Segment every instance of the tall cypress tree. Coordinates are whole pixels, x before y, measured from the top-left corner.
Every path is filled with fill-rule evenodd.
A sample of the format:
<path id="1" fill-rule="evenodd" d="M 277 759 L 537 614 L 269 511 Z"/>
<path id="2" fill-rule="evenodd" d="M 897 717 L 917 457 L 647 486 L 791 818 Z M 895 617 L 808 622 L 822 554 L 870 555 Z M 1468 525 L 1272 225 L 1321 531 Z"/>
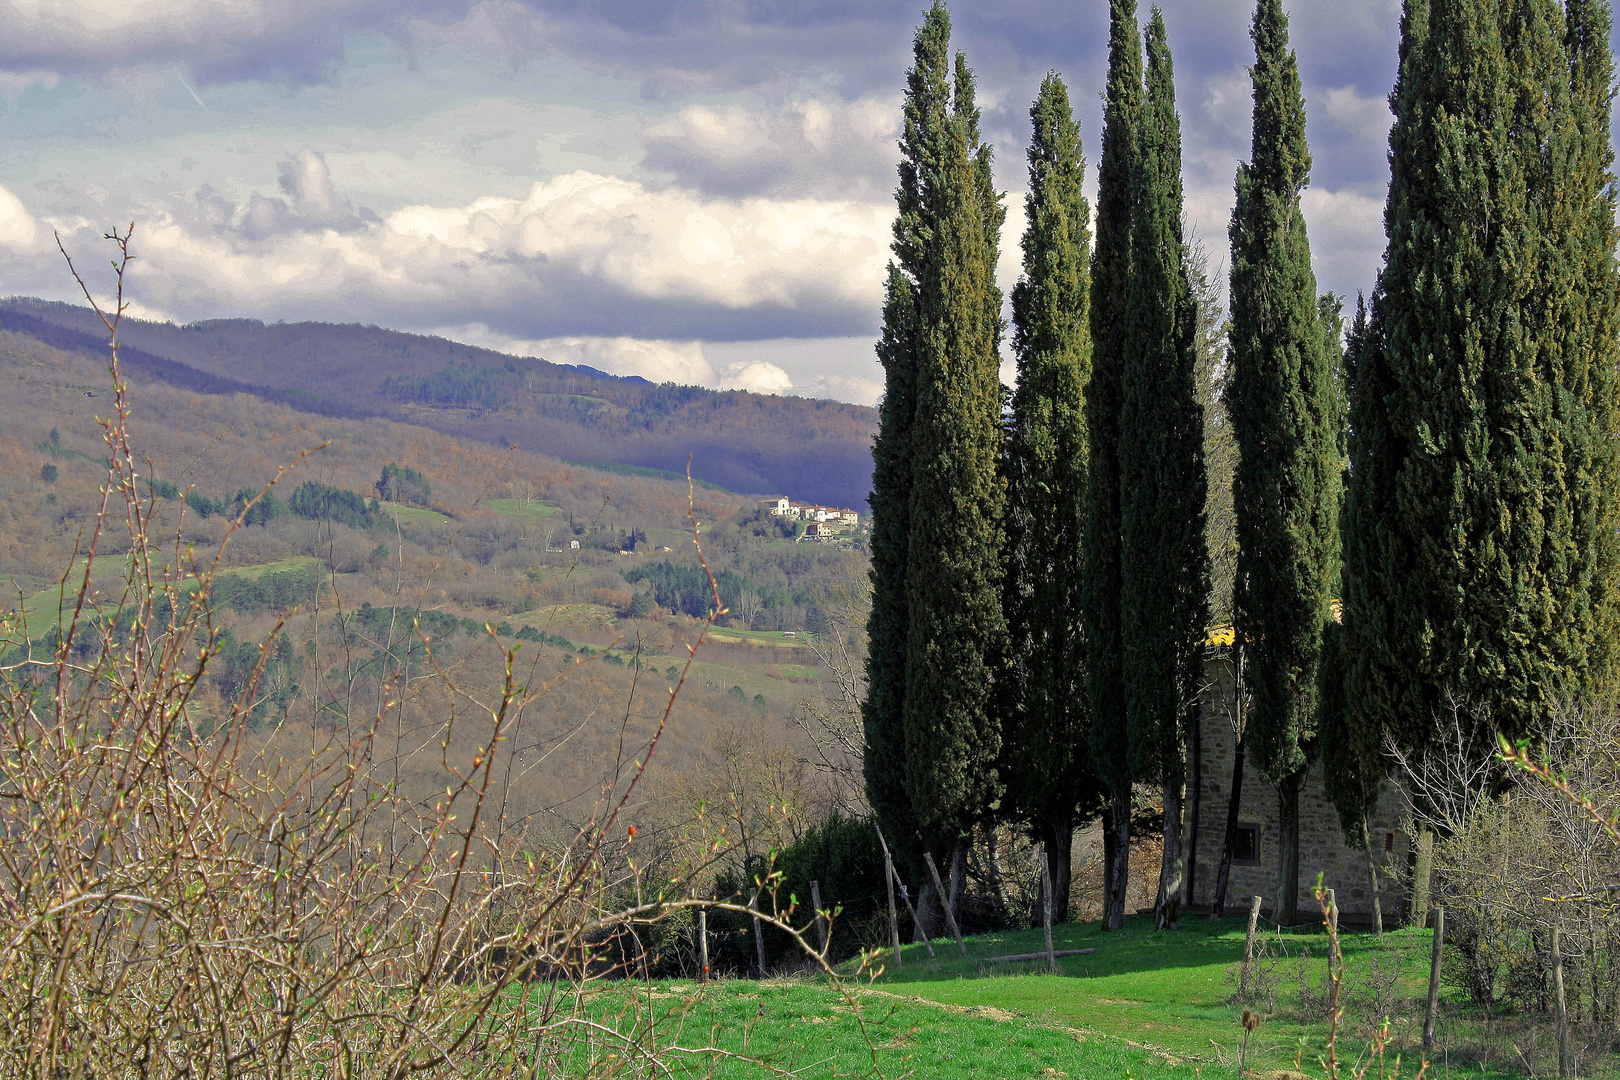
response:
<path id="1" fill-rule="evenodd" d="M 887 278 L 882 335 L 876 350 L 885 372 L 885 388 L 873 453 L 872 531 L 869 543 L 873 592 L 868 622 L 867 694 L 862 704 L 865 744 L 863 766 L 867 799 L 889 843 L 909 849 L 915 828 L 904 783 L 904 736 L 902 724 L 909 617 L 905 581 L 909 542 L 911 473 L 910 430 L 915 410 L 916 301 L 913 280 L 891 262 Z"/>
<path id="2" fill-rule="evenodd" d="M 1606 118 L 1598 118 L 1590 72 L 1609 73 L 1605 48 L 1582 47 L 1590 27 L 1607 22 L 1607 8 L 1577 3 L 1567 24 L 1558 0 L 1466 4 L 1410 0 L 1403 21 L 1402 66 L 1391 135 L 1392 180 L 1386 212 L 1388 245 L 1369 330 L 1370 343 L 1353 376 L 1351 500 L 1346 515 L 1346 693 L 1354 743 L 1368 753 L 1387 737 L 1417 752 L 1436 739 L 1435 720 L 1450 699 L 1512 738 L 1539 734 L 1555 701 L 1601 690 L 1613 666 L 1614 496 L 1613 431 L 1614 271 Z"/>
<path id="3" fill-rule="evenodd" d="M 1145 36 L 1146 76 L 1141 122 L 1120 432 L 1121 522 L 1121 616 L 1124 686 L 1132 772 L 1161 782 L 1164 799 L 1164 842 L 1156 920 L 1161 929 L 1175 924 L 1183 887 L 1182 790 L 1185 774 L 1185 737 L 1197 708 L 1207 619 L 1210 570 L 1204 527 L 1207 480 L 1203 457 L 1203 412 L 1198 398 L 1195 343 L 1197 312 L 1185 267 L 1179 118 L 1176 111 L 1172 64 L 1162 14 L 1155 8 Z"/>
<path id="4" fill-rule="evenodd" d="M 1084 407 L 1091 370 L 1089 206 L 1082 192 L 1084 159 L 1067 89 L 1056 73 L 1047 74 L 1033 107 L 1022 277 L 1013 290 L 1014 346 L 1020 376 L 1013 396 L 1008 451 L 1008 563 L 1004 605 L 1011 643 L 1013 694 L 1006 733 L 1008 798 L 1016 815 L 1040 838 L 1051 858 L 1054 918 L 1066 919 L 1070 889 L 1070 845 L 1077 812 L 1092 812 L 1099 788 L 1086 746 L 1088 727 L 1081 607 L 1088 446 Z"/>
<path id="5" fill-rule="evenodd" d="M 1254 99 L 1251 159 L 1239 167 L 1231 226 L 1231 377 L 1227 401 L 1240 453 L 1234 482 L 1239 550 L 1234 602 L 1235 629 L 1248 653 L 1247 676 L 1252 700 L 1245 749 L 1279 793 L 1278 881 L 1275 920 L 1287 926 L 1296 920 L 1299 876 L 1299 794 L 1304 775 L 1316 754 L 1318 663 L 1339 556 L 1338 527 L 1340 473 L 1333 364 L 1318 298 L 1300 197 L 1309 180 L 1311 160 L 1305 134 L 1305 110 L 1297 63 L 1288 41 L 1288 21 L 1279 0 L 1258 0 L 1251 30 L 1257 56 L 1251 71 Z"/>
<path id="6" fill-rule="evenodd" d="M 990 148 L 981 141 L 973 75 L 959 52 L 945 92 L 950 21 L 942 4 L 933 5 L 918 33 L 916 63 L 907 105 L 906 138 L 919 141 L 915 212 L 910 212 L 904 166 L 896 250 L 903 269 L 913 269 L 916 302 L 915 401 L 908 437 L 911 482 L 905 580 L 907 628 L 901 725 L 903 733 L 903 782 L 922 849 L 940 853 L 959 844 L 999 796 L 999 724 L 989 707 L 1006 644 L 1000 594 L 1004 537 L 1005 481 L 1000 469 L 1002 442 L 999 354 L 1001 295 L 994 278 L 1003 208 L 992 182 Z"/>
<path id="7" fill-rule="evenodd" d="M 1086 646 L 1086 686 L 1091 715 L 1090 751 L 1099 776 L 1109 791 L 1110 803 L 1105 818 L 1105 920 L 1109 930 L 1122 927 L 1128 872 L 1132 774 L 1130 765 L 1123 680 L 1123 646 L 1121 632 L 1121 519 L 1120 428 L 1132 263 L 1131 248 L 1142 97 L 1142 59 L 1135 0 L 1110 0 L 1109 69 L 1099 170 L 1097 232 L 1091 279 L 1092 376 L 1086 387 L 1086 416 L 1089 450 L 1082 607 Z"/>
<path id="8" fill-rule="evenodd" d="M 918 288 L 930 272 L 930 241 L 941 207 L 939 175 L 948 146 L 950 107 L 948 14 L 937 4 L 915 33 L 913 66 L 908 74 L 893 247 L 896 262 L 889 267 L 878 356 L 885 372 L 885 389 L 874 447 L 871 542 L 873 598 L 868 624 L 867 694 L 862 706 L 866 749 L 863 764 L 868 800 L 891 843 L 914 854 L 917 827 L 905 782 L 904 710 L 907 654 L 911 622 L 907 579 L 911 535 L 912 427 L 916 411 L 918 353 L 920 344 Z"/>

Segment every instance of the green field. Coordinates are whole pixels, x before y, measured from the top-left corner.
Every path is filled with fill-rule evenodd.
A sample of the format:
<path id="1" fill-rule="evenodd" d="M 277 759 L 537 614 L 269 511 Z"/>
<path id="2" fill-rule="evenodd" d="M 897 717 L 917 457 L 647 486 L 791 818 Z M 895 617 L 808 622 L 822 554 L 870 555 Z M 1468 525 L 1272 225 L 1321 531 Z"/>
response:
<path id="1" fill-rule="evenodd" d="M 806 647 L 807 637 L 803 632 L 763 631 L 715 627 L 710 629 L 708 637 L 717 642 L 742 643 L 783 647 Z"/>
<path id="2" fill-rule="evenodd" d="M 504 499 L 492 499 L 487 503 L 490 508 L 504 515 L 521 519 L 538 520 L 558 514 L 560 511 L 558 507 L 534 500 Z"/>
<path id="3" fill-rule="evenodd" d="M 70 610 L 76 597 L 80 579 L 70 579 L 65 590 L 59 583 L 25 598 L 22 609 L 30 637 L 38 638 L 59 622 L 61 615 L 58 605 L 65 611 Z M 306 555 L 273 562 L 235 567 L 222 567 L 219 572 L 221 576 L 234 575 L 251 580 L 267 574 L 298 569 L 315 564 L 317 560 Z M 103 591 L 104 600 L 113 583 L 97 578 L 97 587 Z M 14 601 L 10 600 L 0 605 L 0 610 L 9 610 Z"/>
<path id="4" fill-rule="evenodd" d="M 408 506 L 396 503 L 383 503 L 381 507 L 399 522 L 405 524 L 434 524 L 447 522 L 452 520 L 444 514 L 424 508 Z"/>
<path id="5" fill-rule="evenodd" d="M 702 988 L 690 982 L 656 983 L 639 991 L 642 1011 L 653 1019 L 658 1043 L 721 1050 L 736 1058 L 707 1054 L 666 1058 L 674 1076 L 738 1078 L 789 1074 L 808 1077 L 916 1077 L 943 1080 L 1002 1080 L 1006 1078 L 1194 1078 L 1228 1074 L 1094 1031 L 993 1008 L 960 1008 L 919 997 L 871 989 L 854 989 L 848 1000 L 822 981 L 782 979 L 765 981 L 721 980 Z"/>
<path id="6" fill-rule="evenodd" d="M 823 979 L 724 980 L 705 989 L 688 982 L 654 983 L 650 1003 L 668 1026 L 683 1018 L 680 1046 L 710 1045 L 808 1076 L 906 1075 L 984 1080 L 1007 1077 L 1238 1077 L 1241 1032 L 1230 975 L 1243 953 L 1244 920 L 1188 916 L 1177 931 L 1154 932 L 1150 916 L 1137 916 L 1120 933 L 1108 934 L 1095 923 L 1055 927 L 1056 949 L 1096 949 L 1089 955 L 1059 958 L 1057 975 L 1045 973 L 1044 963 L 986 964 L 986 958 L 1041 950 L 1040 931 L 986 934 L 967 939 L 967 960 L 950 939 L 935 939 L 933 960 L 922 945 L 907 945 L 898 971 L 884 952 L 888 969 L 870 984 L 848 963 L 844 969 L 867 1034 L 839 992 Z M 1342 1062 L 1366 1064 L 1372 1032 L 1386 1018 L 1392 1035 L 1384 1073 L 1392 1077 L 1396 1054 L 1404 1058 L 1399 1076 L 1414 1076 L 1431 937 L 1427 930 L 1402 929 L 1379 938 L 1368 932 L 1344 934 L 1343 1020 L 1336 1048 Z M 1257 1077 L 1322 1076 L 1329 1027 L 1315 997 L 1326 988 L 1326 935 L 1317 927 L 1267 936 L 1276 991 L 1273 1007 L 1249 1041 L 1248 1066 Z M 1482 1067 L 1472 1050 L 1476 1022 L 1460 991 L 1447 985 L 1441 1005 L 1441 1049 L 1430 1076 L 1512 1077 L 1499 1056 Z M 758 1065 L 720 1062 L 712 1076 L 759 1076 Z M 1386 987 L 1379 1016 L 1376 988 Z M 689 1075 L 709 1075 L 707 1061 Z M 1375 1061 L 1367 1076 L 1381 1075 Z"/>

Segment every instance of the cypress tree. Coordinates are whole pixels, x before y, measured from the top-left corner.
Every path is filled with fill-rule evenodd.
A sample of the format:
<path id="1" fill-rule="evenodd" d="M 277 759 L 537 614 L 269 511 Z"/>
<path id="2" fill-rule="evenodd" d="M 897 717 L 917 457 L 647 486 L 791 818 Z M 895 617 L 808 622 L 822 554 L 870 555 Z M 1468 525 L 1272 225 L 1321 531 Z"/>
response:
<path id="1" fill-rule="evenodd" d="M 1251 160 L 1239 167 L 1231 226 L 1232 375 L 1227 398 L 1239 452 L 1234 495 L 1239 551 L 1234 600 L 1235 631 L 1245 646 L 1251 703 L 1245 750 L 1279 793 L 1278 883 L 1274 908 L 1276 921 L 1289 926 L 1297 916 L 1299 865 L 1299 792 L 1316 752 L 1318 665 L 1339 556 L 1338 519 L 1341 472 L 1330 343 L 1337 349 L 1336 316 L 1319 309 L 1308 237 L 1299 201 L 1311 168 L 1300 79 L 1280 0 L 1257 0 L 1251 33 L 1256 49 Z"/>
<path id="2" fill-rule="evenodd" d="M 1567 0 L 1563 43 L 1570 73 L 1568 184 L 1560 191 L 1567 199 L 1569 250 L 1548 265 L 1567 276 L 1562 318 L 1554 324 L 1563 331 L 1559 413 L 1569 419 L 1566 483 L 1571 496 L 1569 546 L 1574 564 L 1568 573 L 1574 589 L 1588 598 L 1590 605 L 1576 610 L 1570 648 L 1584 660 L 1576 681 L 1582 694 L 1612 699 L 1620 669 L 1620 528 L 1620 448 L 1613 437 L 1620 427 L 1620 276 L 1617 272 L 1614 155 L 1610 129 L 1615 67 L 1609 45 L 1613 15 L 1607 0 Z"/>
<path id="3" fill-rule="evenodd" d="M 902 723 L 909 616 L 905 580 L 909 542 L 911 473 L 910 430 L 915 409 L 916 302 L 913 281 L 892 262 L 887 276 L 882 335 L 876 350 L 885 372 L 885 389 L 873 451 L 872 529 L 870 538 L 872 601 L 868 622 L 867 693 L 862 705 L 865 740 L 863 767 L 867 799 L 889 844 L 909 846 L 915 830 L 904 784 L 904 737 Z"/>
<path id="4" fill-rule="evenodd" d="M 1121 633 L 1121 517 L 1120 428 L 1132 264 L 1131 243 L 1142 97 L 1142 59 L 1135 0 L 1110 0 L 1109 65 L 1098 188 L 1097 232 L 1091 279 L 1092 376 L 1086 387 L 1086 420 L 1089 442 L 1082 613 L 1086 642 L 1086 686 L 1091 715 L 1090 749 L 1096 771 L 1110 793 L 1105 816 L 1105 923 L 1110 930 L 1122 928 L 1128 873 L 1132 775 L 1129 758 L 1123 678 L 1123 645 Z"/>
<path id="5" fill-rule="evenodd" d="M 959 844 L 1000 795 L 1000 726 L 988 707 L 1007 643 L 1000 595 L 1005 493 L 1001 469 L 1001 385 L 1000 378 L 1001 292 L 995 284 L 996 249 L 1005 212 L 991 180 L 991 149 L 980 140 L 974 78 L 960 52 L 948 70 L 950 15 L 936 2 L 919 29 L 909 86 L 894 251 L 915 292 L 914 405 L 906 438 L 910 483 L 906 531 L 906 665 L 901 713 L 902 780 L 919 845 L 938 854 Z"/>
<path id="6" fill-rule="evenodd" d="M 867 694 L 863 702 L 865 749 L 863 764 L 868 800 L 890 842 L 913 855 L 917 828 L 905 782 L 904 706 L 910 619 L 907 578 L 911 535 L 912 429 L 916 408 L 919 337 L 918 287 L 929 272 L 929 240 L 940 212 L 939 177 L 946 146 L 950 107 L 948 14 L 937 4 L 916 32 L 904 106 L 893 250 L 896 261 L 889 266 L 878 355 L 885 372 L 885 389 L 874 447 L 871 542 L 873 599 L 868 622 Z"/>
<path id="7" fill-rule="evenodd" d="M 1181 842 L 1182 789 L 1185 773 L 1185 736 L 1197 710 L 1208 608 L 1209 562 L 1204 529 L 1207 484 L 1203 456 L 1203 413 L 1198 399 L 1195 343 L 1197 312 L 1185 267 L 1179 118 L 1176 112 L 1172 65 L 1162 14 L 1155 8 L 1145 36 L 1146 72 L 1140 136 L 1120 432 L 1121 522 L 1121 621 L 1129 753 L 1133 774 L 1161 782 L 1164 798 L 1164 843 L 1156 921 L 1162 929 L 1175 924 L 1183 887 L 1184 857 Z"/>
<path id="8" fill-rule="evenodd" d="M 1011 643 L 1013 695 L 1006 734 L 1008 798 L 1013 810 L 1050 854 L 1054 918 L 1066 919 L 1070 889 L 1070 845 L 1076 816 L 1094 810 L 1098 784 L 1086 749 L 1088 710 L 1085 696 L 1083 635 L 1080 620 L 1088 449 L 1084 394 L 1091 370 L 1089 206 L 1082 192 L 1084 168 L 1079 131 L 1064 82 L 1049 72 L 1033 106 L 1022 277 L 1013 290 L 1014 346 L 1020 376 L 1012 397 L 1008 452 L 1008 562 L 1004 605 Z"/>
<path id="9" fill-rule="evenodd" d="M 1579 2 L 1566 18 L 1557 0 L 1471 5 L 1410 0 L 1403 23 L 1403 60 L 1391 137 L 1392 181 L 1386 215 L 1388 246 L 1370 323 L 1371 343 L 1352 378 L 1352 415 L 1369 422 L 1352 439 L 1351 505 L 1346 515 L 1346 691 L 1354 744 L 1369 753 L 1387 736 L 1410 751 L 1422 751 L 1436 739 L 1435 719 L 1450 700 L 1488 723 L 1467 738 L 1536 737 L 1556 702 L 1601 691 L 1612 672 L 1614 601 L 1614 269 L 1607 117 L 1608 44 L 1595 45 L 1589 30 L 1607 24 L 1607 8 Z"/>

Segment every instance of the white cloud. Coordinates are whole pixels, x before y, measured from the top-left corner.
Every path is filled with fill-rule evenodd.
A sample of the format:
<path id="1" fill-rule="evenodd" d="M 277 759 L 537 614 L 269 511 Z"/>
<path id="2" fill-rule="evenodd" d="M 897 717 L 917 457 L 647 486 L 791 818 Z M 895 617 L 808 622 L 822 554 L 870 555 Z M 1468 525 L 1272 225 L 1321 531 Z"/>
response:
<path id="1" fill-rule="evenodd" d="M 802 194 L 834 190 L 843 196 L 886 197 L 893 183 L 895 150 L 901 112 L 899 96 L 870 96 L 846 103 L 805 97 L 775 108 L 750 109 L 738 104 L 721 107 L 690 105 L 644 133 L 647 167 L 671 173 L 681 182 L 713 193 L 734 194 L 766 192 Z"/>
<path id="2" fill-rule="evenodd" d="M 1307 222 L 1319 288 L 1351 297 L 1358 291 L 1370 293 L 1383 250 L 1383 200 L 1350 191 L 1333 191 L 1312 186 L 1302 197 L 1302 210 Z"/>
<path id="3" fill-rule="evenodd" d="M 408 205 L 380 221 L 353 214 L 334 189 L 320 155 L 307 151 L 283 165 L 284 187 L 292 201 L 256 195 L 235 209 L 211 191 L 200 191 L 191 204 L 157 208 L 136 226 L 138 261 L 130 283 L 140 300 L 186 320 L 230 314 L 372 322 L 418 328 L 479 322 L 516 339 L 630 337 L 642 340 L 813 336 L 866 332 L 876 319 L 893 210 L 887 203 L 802 199 L 716 199 L 677 189 L 654 190 L 631 180 L 578 171 L 535 184 L 525 198 L 485 196 L 463 206 Z"/>
<path id="4" fill-rule="evenodd" d="M 791 393 L 794 388 L 792 381 L 782 368 L 765 361 L 736 362 L 727 366 L 720 374 L 718 386 L 723 389 L 752 391 L 756 393 L 781 395 Z"/>
<path id="5" fill-rule="evenodd" d="M 1323 111 L 1331 123 L 1354 138 L 1358 149 L 1365 153 L 1378 154 L 1386 144 L 1393 117 L 1386 98 L 1382 96 L 1366 96 L 1359 93 L 1353 85 L 1325 90 L 1320 95 Z"/>
<path id="6" fill-rule="evenodd" d="M 7 188 L 0 186 L 0 243 L 17 251 L 28 251 L 40 247 L 41 231 L 38 224 L 19 198 Z"/>

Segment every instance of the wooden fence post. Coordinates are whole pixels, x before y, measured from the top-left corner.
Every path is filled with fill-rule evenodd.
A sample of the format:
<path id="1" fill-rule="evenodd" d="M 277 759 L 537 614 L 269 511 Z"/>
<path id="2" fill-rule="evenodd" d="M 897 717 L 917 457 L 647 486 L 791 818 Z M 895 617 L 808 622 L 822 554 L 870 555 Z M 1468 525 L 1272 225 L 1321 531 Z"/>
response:
<path id="1" fill-rule="evenodd" d="M 1048 973 L 1055 973 L 1055 958 L 1052 931 L 1052 919 L 1053 895 L 1048 852 L 1043 847 L 1040 859 L 1042 887 L 1042 907 L 1045 951 Z"/>
<path id="2" fill-rule="evenodd" d="M 1250 971 L 1253 958 L 1254 944 L 1262 901 L 1262 897 L 1257 895 L 1252 897 L 1247 927 L 1244 950 L 1244 957 L 1240 974 L 1239 996 L 1247 997 L 1250 987 Z"/>
<path id="3" fill-rule="evenodd" d="M 943 908 L 947 927 L 954 937 L 964 958 L 968 956 L 963 937 L 951 908 L 950 902 L 931 853 L 924 851 L 924 858 L 926 866 Z"/>
<path id="4" fill-rule="evenodd" d="M 706 915 L 706 909 L 699 907 L 698 916 L 698 928 L 700 971 L 700 982 L 705 984 L 708 980 L 710 971 L 707 936 Z"/>
<path id="5" fill-rule="evenodd" d="M 895 964 L 897 971 L 903 966 L 900 940 L 898 932 L 898 922 L 894 891 L 894 868 L 885 844 L 884 856 L 885 866 L 885 882 L 887 894 L 891 940 Z"/>
<path id="6" fill-rule="evenodd" d="M 824 959 L 827 951 L 828 928 L 822 913 L 822 904 L 818 881 L 812 880 L 811 885 L 812 899 L 815 915 L 815 923 L 819 948 Z"/>
<path id="7" fill-rule="evenodd" d="M 1432 1051 L 1434 1030 L 1438 1001 L 1445 926 L 1444 908 L 1439 906 L 1435 910 L 1429 990 L 1422 1034 L 1422 1047 L 1425 1052 Z"/>
<path id="8" fill-rule="evenodd" d="M 1553 964 L 1552 971 L 1557 1013 L 1557 1030 L 1559 1059 L 1558 1074 L 1561 1080 L 1567 1080 L 1575 1075 L 1574 1065 L 1571 1050 L 1560 930 L 1554 926 L 1551 943 Z"/>

